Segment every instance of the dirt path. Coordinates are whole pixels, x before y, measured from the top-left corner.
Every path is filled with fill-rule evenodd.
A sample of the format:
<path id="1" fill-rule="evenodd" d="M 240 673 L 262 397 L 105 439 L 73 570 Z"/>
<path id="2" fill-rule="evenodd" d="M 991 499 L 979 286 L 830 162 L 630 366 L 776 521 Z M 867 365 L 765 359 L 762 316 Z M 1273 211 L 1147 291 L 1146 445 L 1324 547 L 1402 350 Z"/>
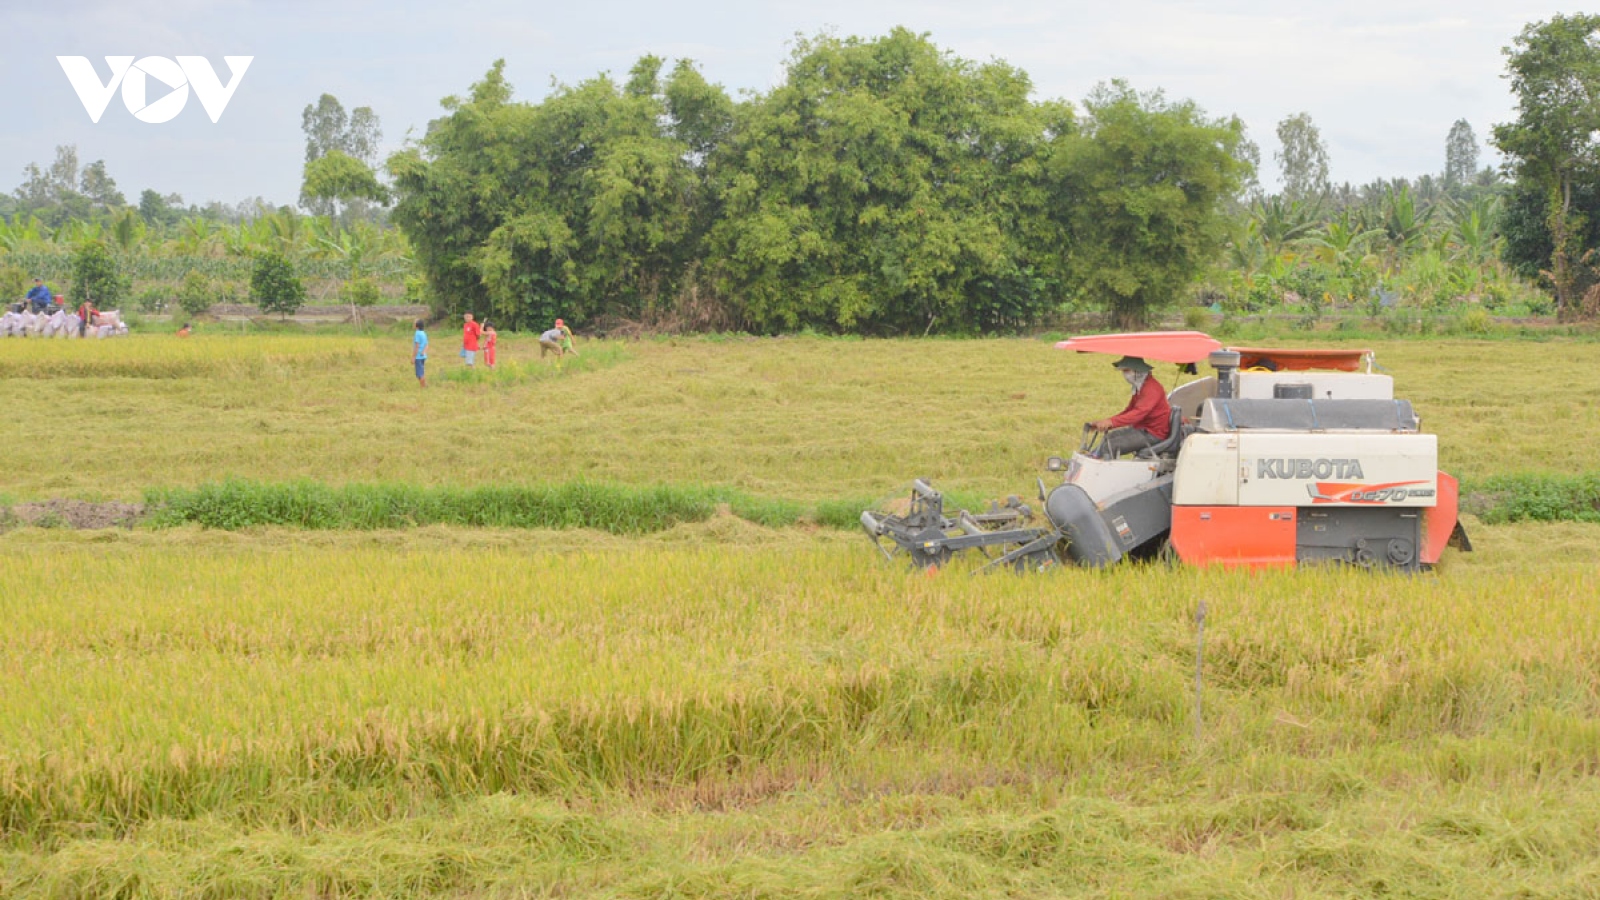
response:
<path id="1" fill-rule="evenodd" d="M 346 321 L 352 317 L 352 307 L 347 304 L 305 304 L 289 320 L 304 324 L 322 324 Z M 429 308 L 424 305 L 387 305 L 360 309 L 362 316 L 369 321 L 398 321 L 423 317 L 429 315 Z M 256 306 L 247 304 L 218 304 L 211 307 L 210 314 L 220 321 L 252 320 L 263 315 Z"/>
<path id="2" fill-rule="evenodd" d="M 0 507 L 0 530 L 21 526 L 70 528 L 75 529 L 102 529 L 116 527 L 132 527 L 145 515 L 144 504 L 116 502 L 99 503 L 75 500 L 48 500 L 38 502 L 20 503 L 7 507 Z"/>

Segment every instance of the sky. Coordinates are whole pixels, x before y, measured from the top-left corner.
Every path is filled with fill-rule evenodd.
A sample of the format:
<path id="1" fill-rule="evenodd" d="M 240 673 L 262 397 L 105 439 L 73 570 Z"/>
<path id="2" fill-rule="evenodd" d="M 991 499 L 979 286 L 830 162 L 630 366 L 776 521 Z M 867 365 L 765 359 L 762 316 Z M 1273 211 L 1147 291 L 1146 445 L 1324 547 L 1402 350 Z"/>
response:
<path id="1" fill-rule="evenodd" d="M 423 133 L 445 97 L 464 94 L 501 57 L 518 99 L 538 102 L 557 84 L 573 85 L 606 71 L 619 78 L 644 54 L 695 61 L 703 75 L 736 97 L 779 85 L 797 34 L 878 37 L 899 26 L 926 35 L 940 49 L 975 63 L 1001 59 L 1031 76 L 1036 99 L 1080 102 L 1098 84 L 1114 78 L 1196 103 L 1211 116 L 1239 116 L 1262 152 L 1261 183 L 1270 191 L 1278 183 L 1276 125 L 1288 116 L 1308 112 L 1328 147 L 1332 181 L 1354 183 L 1443 171 L 1445 138 L 1455 120 L 1466 119 L 1483 147 L 1482 163 L 1496 163 L 1489 129 L 1514 117 L 1503 52 L 1525 25 L 1568 11 L 1547 0 L 1353 0 L 1324 4 L 1255 0 L 1058 0 L 974 2 L 867 0 L 569 0 L 560 3 L 481 0 L 370 2 L 366 0 L 121 0 L 0 0 L 0 32 L 8 44 L 0 103 L 0 190 L 15 190 L 28 163 L 50 164 L 57 145 L 76 145 L 81 163 L 103 159 L 121 191 L 134 203 L 143 189 L 181 194 L 187 204 L 263 197 L 275 204 L 296 202 L 304 159 L 303 109 L 330 92 L 348 109 L 369 105 L 382 121 L 384 155 Z M 224 85 L 231 77 L 223 56 L 254 57 L 215 124 L 192 89 L 181 113 L 157 125 L 134 118 L 120 90 L 93 123 L 57 57 L 85 56 L 103 83 L 111 74 L 104 56 L 162 57 L 205 56 Z M 168 90 L 146 78 L 148 103 Z"/>

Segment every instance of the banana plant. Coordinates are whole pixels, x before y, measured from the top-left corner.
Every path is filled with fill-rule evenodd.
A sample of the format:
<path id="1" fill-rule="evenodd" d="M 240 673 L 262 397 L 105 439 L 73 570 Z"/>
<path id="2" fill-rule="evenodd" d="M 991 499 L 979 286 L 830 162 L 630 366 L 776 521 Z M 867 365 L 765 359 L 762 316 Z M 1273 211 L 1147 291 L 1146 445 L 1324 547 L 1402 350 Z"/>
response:
<path id="1" fill-rule="evenodd" d="M 237 225 L 223 225 L 218 232 L 218 241 L 226 255 L 232 257 L 250 257 L 261 247 L 261 242 L 257 239 L 254 226 L 247 223 L 241 223 Z"/>
<path id="2" fill-rule="evenodd" d="M 1366 228 L 1346 210 L 1337 218 L 1326 223 L 1321 230 L 1308 237 L 1308 243 L 1314 247 L 1314 256 L 1321 261 L 1334 267 L 1343 274 L 1366 257 L 1366 248 L 1384 233 L 1381 229 Z"/>
<path id="3" fill-rule="evenodd" d="M 59 246 L 74 246 L 83 242 L 97 240 L 101 238 L 103 231 L 101 223 L 74 219 L 67 221 L 50 235 L 51 242 Z"/>
<path id="4" fill-rule="evenodd" d="M 1474 265 L 1481 265 L 1498 257 L 1503 240 L 1497 233 L 1497 220 L 1499 212 L 1499 198 L 1481 197 L 1470 203 L 1455 203 L 1450 208 L 1449 246 L 1454 256 Z"/>
<path id="5" fill-rule="evenodd" d="M 273 249 L 287 257 L 292 257 L 302 249 L 307 237 L 307 231 L 304 218 L 291 210 L 286 209 L 264 219 Z"/>
<path id="6" fill-rule="evenodd" d="M 176 247 L 178 255 L 198 257 L 214 255 L 220 243 L 219 237 L 215 232 L 212 221 L 202 217 L 194 216 L 183 219 L 177 228 Z"/>
<path id="7" fill-rule="evenodd" d="M 1280 196 L 1275 195 L 1257 200 L 1251 207 L 1251 218 L 1256 227 L 1256 233 L 1269 257 L 1280 256 L 1308 237 L 1315 227 L 1320 216 L 1320 202 L 1307 202 L 1299 200 L 1287 200 Z"/>
<path id="8" fill-rule="evenodd" d="M 364 274 L 364 264 L 371 248 L 368 238 L 363 235 L 358 235 L 350 231 L 340 231 L 334 241 L 326 238 L 319 239 L 318 246 L 324 252 L 342 259 L 346 265 L 346 277 L 354 279 Z"/>
<path id="9" fill-rule="evenodd" d="M 140 243 L 146 230 L 143 220 L 132 207 L 123 210 L 121 214 L 116 218 L 111 227 L 111 237 L 124 254 L 131 253 Z"/>
<path id="10" fill-rule="evenodd" d="M 30 215 L 25 221 L 14 220 L 9 223 L 0 216 L 0 245 L 13 252 L 35 248 L 47 243 L 47 237 L 44 228 L 36 216 Z"/>
<path id="11" fill-rule="evenodd" d="M 1408 186 L 1403 186 L 1397 191 L 1391 191 L 1386 202 L 1384 226 L 1394 255 L 1399 258 L 1407 257 L 1425 243 L 1435 207 L 1419 207 L 1415 196 Z"/>

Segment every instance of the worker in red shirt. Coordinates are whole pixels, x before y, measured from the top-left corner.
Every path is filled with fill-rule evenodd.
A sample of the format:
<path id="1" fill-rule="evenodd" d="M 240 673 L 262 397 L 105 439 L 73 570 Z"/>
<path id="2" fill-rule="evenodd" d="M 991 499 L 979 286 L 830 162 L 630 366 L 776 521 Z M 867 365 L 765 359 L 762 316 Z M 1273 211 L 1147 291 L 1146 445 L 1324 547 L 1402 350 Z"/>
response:
<path id="1" fill-rule="evenodd" d="M 472 313 L 465 313 L 464 317 L 463 338 L 463 347 L 461 354 L 467 366 L 474 367 L 476 357 L 480 344 L 479 340 L 481 332 L 481 326 L 475 321 Z"/>
<path id="2" fill-rule="evenodd" d="M 85 300 L 78 309 L 77 314 L 79 318 L 79 338 L 85 337 L 88 329 L 94 326 L 93 317 L 99 312 L 91 300 Z"/>
<path id="3" fill-rule="evenodd" d="M 1170 433 L 1170 409 L 1164 388 L 1153 376 L 1151 366 L 1139 357 L 1124 356 L 1113 363 L 1132 389 L 1132 397 L 1123 411 L 1115 416 L 1088 423 L 1093 430 L 1106 433 L 1099 452 L 1100 458 L 1113 459 L 1153 445 L 1166 439 Z"/>

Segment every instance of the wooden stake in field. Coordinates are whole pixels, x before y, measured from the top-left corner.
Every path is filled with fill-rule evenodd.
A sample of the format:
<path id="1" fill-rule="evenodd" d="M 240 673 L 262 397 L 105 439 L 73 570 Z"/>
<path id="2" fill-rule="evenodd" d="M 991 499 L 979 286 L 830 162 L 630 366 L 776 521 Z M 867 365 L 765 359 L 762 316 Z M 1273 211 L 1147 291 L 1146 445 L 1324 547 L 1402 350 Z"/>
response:
<path id="1" fill-rule="evenodd" d="M 1203 721 L 1202 704 L 1204 625 L 1207 608 L 1205 601 L 1201 600 L 1198 606 L 1196 618 L 1197 630 L 1197 640 L 1194 701 L 1194 736 L 1197 750 L 1203 739 Z"/>

